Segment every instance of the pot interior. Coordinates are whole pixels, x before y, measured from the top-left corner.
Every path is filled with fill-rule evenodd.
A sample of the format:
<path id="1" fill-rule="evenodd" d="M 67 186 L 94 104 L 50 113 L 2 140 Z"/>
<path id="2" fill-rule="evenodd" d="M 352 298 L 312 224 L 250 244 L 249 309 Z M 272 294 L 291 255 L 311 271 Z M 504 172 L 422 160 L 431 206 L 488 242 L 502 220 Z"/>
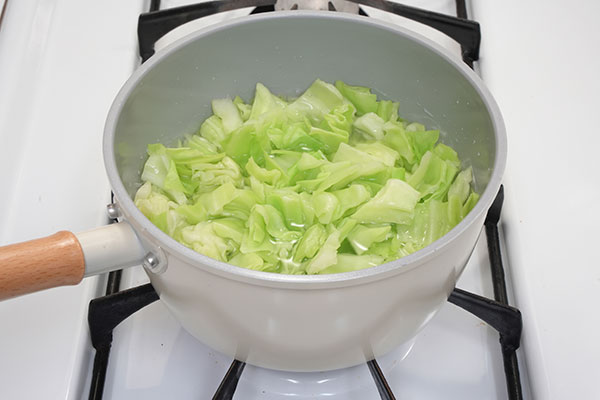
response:
<path id="1" fill-rule="evenodd" d="M 488 108 L 469 77 L 459 70 L 424 39 L 417 39 L 405 30 L 380 24 L 370 19 L 345 16 L 335 13 L 306 14 L 291 12 L 268 17 L 253 17 L 198 32 L 151 58 L 132 79 L 116 121 L 113 146 L 118 173 L 129 195 L 133 196 L 141 183 L 140 176 L 146 156 L 146 145 L 152 143 L 173 144 L 185 135 L 196 132 L 203 120 L 211 114 L 211 99 L 240 95 L 246 101 L 251 101 L 257 81 L 265 84 L 273 93 L 293 97 L 301 93 L 317 78 L 330 82 L 342 80 L 349 84 L 371 87 L 379 97 L 400 102 L 399 115 L 407 120 L 420 122 L 430 129 L 440 129 L 440 141 L 455 148 L 464 164 L 473 166 L 476 192 L 482 194 L 489 182 L 496 156 L 496 140 L 493 121 Z"/>

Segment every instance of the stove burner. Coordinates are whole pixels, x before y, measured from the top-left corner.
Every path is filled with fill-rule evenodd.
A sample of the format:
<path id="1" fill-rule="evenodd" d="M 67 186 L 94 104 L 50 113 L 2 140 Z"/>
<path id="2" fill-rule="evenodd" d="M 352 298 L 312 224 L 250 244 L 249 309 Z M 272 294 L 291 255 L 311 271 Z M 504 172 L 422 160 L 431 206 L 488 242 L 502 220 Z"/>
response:
<path id="1" fill-rule="evenodd" d="M 352 12 L 368 16 L 360 5 L 364 5 L 393 13 L 427 25 L 444 33 L 461 44 L 463 61 L 471 67 L 478 58 L 481 36 L 478 22 L 467 20 L 465 0 L 456 0 L 458 18 L 402 5 L 384 0 L 341 0 L 331 1 L 309 0 L 218 0 L 158 11 L 160 7 L 160 0 L 151 0 L 150 12 L 141 14 L 138 21 L 138 35 L 140 55 L 143 63 L 153 55 L 155 42 L 171 30 L 185 23 L 205 16 L 246 7 L 254 7 L 252 14 L 283 9 L 313 9 Z M 450 294 L 448 301 L 480 318 L 499 332 L 505 371 L 508 399 L 513 400 L 523 399 L 516 352 L 519 346 L 522 328 L 521 314 L 519 310 L 508 305 L 497 223 L 500 216 L 504 195 L 502 186 L 486 217 L 485 225 L 495 298 L 491 300 L 457 288 Z M 148 284 L 119 292 L 121 270 L 109 273 L 106 296 L 92 300 L 89 306 L 88 319 L 93 347 L 96 349 L 89 400 L 102 400 L 113 329 L 129 316 L 159 299 L 152 286 Z M 234 360 L 214 395 L 213 400 L 232 400 L 246 364 L 238 360 Z M 394 396 L 377 362 L 375 359 L 366 362 L 382 400 L 395 400 Z"/>

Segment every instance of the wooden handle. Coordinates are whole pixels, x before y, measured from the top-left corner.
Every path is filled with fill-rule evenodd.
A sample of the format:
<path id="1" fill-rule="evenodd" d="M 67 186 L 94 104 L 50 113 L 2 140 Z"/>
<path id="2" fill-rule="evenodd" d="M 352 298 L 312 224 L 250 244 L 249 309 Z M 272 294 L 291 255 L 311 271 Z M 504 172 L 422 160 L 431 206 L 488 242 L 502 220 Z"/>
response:
<path id="1" fill-rule="evenodd" d="M 25 242 L 0 247 L 0 300 L 54 287 L 66 285 L 75 285 L 82 280 L 85 268 L 84 255 L 80 244 L 75 235 L 67 231 L 60 231 L 50 236 Z"/>

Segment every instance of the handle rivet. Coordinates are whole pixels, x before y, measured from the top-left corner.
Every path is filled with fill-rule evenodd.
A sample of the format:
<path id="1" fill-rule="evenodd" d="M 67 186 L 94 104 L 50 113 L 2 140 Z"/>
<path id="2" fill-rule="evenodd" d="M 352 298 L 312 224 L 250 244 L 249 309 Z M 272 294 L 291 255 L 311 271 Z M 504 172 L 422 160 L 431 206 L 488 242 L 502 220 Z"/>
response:
<path id="1" fill-rule="evenodd" d="M 121 218 L 121 213 L 119 208 L 117 204 L 113 203 L 106 205 L 107 213 L 108 217 L 112 220 L 117 220 L 120 216 Z"/>
<path id="2" fill-rule="evenodd" d="M 165 260 L 162 260 L 160 256 L 152 252 L 148 252 L 144 257 L 142 261 L 142 266 L 151 272 L 157 274 L 163 273 L 166 269 L 167 264 Z"/>

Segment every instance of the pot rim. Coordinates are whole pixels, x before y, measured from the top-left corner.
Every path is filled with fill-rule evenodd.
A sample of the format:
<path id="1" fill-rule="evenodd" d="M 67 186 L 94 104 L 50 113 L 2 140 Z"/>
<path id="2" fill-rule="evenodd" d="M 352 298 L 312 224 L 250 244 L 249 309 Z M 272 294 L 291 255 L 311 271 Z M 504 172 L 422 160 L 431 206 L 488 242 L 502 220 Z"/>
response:
<path id="1" fill-rule="evenodd" d="M 269 13 L 252 15 L 232 19 L 226 22 L 205 27 L 186 36 L 172 43 L 152 56 L 133 73 L 119 91 L 109 111 L 105 125 L 103 141 L 103 153 L 105 166 L 110 183 L 125 219 L 130 219 L 134 226 L 151 235 L 154 242 L 159 243 L 161 247 L 189 264 L 215 274 L 236 280 L 266 286 L 272 286 L 296 289 L 327 288 L 360 284 L 377 280 L 412 269 L 428 261 L 442 252 L 459 236 L 486 212 L 494 200 L 499 189 L 506 164 L 507 142 L 504 123 L 498 106 L 491 94 L 477 75 L 460 60 L 451 55 L 442 47 L 433 41 L 404 27 L 370 18 L 366 18 L 350 14 L 319 11 L 277 11 Z M 252 270 L 219 261 L 196 252 L 173 239 L 150 222 L 137 208 L 125 189 L 117 170 L 114 149 L 114 133 L 120 113 L 129 96 L 146 74 L 168 56 L 189 44 L 213 33 L 240 25 L 281 18 L 300 19 L 338 19 L 350 23 L 371 25 L 376 28 L 387 30 L 412 40 L 425 47 L 450 64 L 465 77 L 478 94 L 489 112 L 495 133 L 496 154 L 491 176 L 487 186 L 473 210 L 458 224 L 442 237 L 424 248 L 400 259 L 377 266 L 356 271 L 322 275 L 290 275 Z"/>

